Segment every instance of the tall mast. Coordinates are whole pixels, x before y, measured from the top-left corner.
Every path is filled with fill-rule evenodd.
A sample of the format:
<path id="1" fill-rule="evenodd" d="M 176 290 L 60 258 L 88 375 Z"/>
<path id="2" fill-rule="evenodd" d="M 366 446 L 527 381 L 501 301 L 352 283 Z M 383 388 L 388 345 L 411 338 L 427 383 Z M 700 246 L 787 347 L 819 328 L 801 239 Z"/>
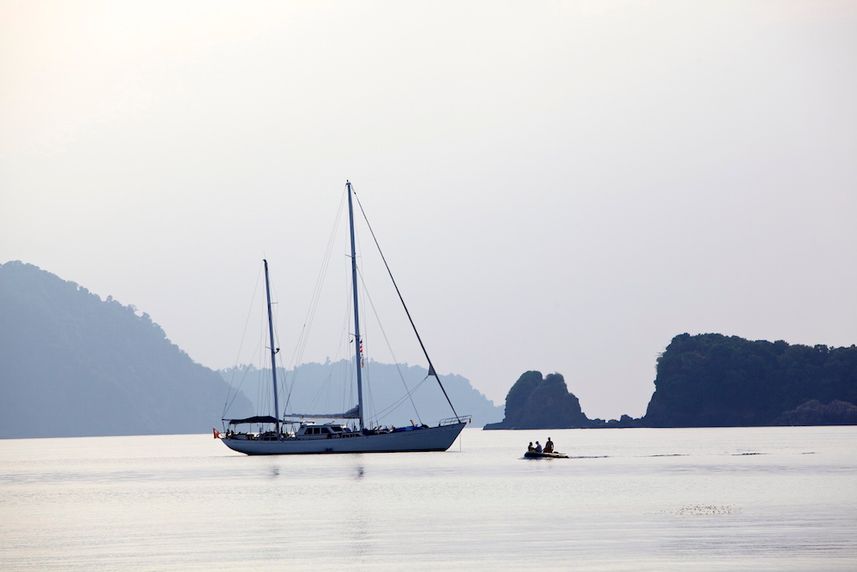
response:
<path id="1" fill-rule="evenodd" d="M 276 420 L 276 433 L 279 439 L 280 431 L 280 427 L 278 407 L 278 395 L 275 356 L 278 350 L 275 346 L 273 329 L 272 314 L 272 309 L 267 260 L 263 259 L 265 275 L 265 281 L 267 301 L 267 308 L 269 332 L 270 348 L 273 389 L 274 417 Z"/>
<path id="2" fill-rule="evenodd" d="M 361 343 L 359 319 L 356 253 L 354 223 L 352 199 L 352 187 L 350 181 L 346 181 L 348 200 L 351 260 L 355 336 L 355 360 L 357 381 L 359 425 L 361 432 L 364 428 L 364 414 L 362 394 L 361 348 Z"/>
<path id="3" fill-rule="evenodd" d="M 357 204 L 360 209 L 370 233 L 376 246 L 405 312 L 428 363 L 428 376 L 434 376 L 440 387 L 457 420 L 461 423 L 461 418 L 457 413 L 435 369 L 413 319 L 396 282 L 386 258 L 381 250 L 380 245 L 358 197 L 357 198 Z"/>

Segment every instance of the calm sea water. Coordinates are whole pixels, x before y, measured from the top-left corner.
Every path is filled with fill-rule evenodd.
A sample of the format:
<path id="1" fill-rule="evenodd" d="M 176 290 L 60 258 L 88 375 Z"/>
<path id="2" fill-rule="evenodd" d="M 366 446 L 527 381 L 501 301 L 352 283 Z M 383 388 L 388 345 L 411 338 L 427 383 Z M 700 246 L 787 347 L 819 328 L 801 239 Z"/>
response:
<path id="1" fill-rule="evenodd" d="M 446 453 L 266 457 L 237 456 L 209 436 L 164 436 L 10 440 L 0 441 L 0 570 L 186 570 L 290 568 L 391 570 L 456 569 L 704 570 L 857 570 L 857 428 L 826 428 L 565 430 L 520 432 L 465 430 L 460 440 Z M 572 460 L 526 461 L 520 456 L 528 440 L 543 440 L 549 435 Z"/>

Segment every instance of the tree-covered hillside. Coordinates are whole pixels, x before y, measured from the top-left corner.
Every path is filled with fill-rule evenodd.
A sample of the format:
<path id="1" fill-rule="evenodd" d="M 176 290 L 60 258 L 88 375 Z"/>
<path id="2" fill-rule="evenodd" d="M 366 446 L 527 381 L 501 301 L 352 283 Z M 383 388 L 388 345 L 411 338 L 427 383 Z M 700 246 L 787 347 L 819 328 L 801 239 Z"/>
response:
<path id="1" fill-rule="evenodd" d="M 658 427 L 709 426 L 741 426 L 791 424 L 846 424 L 855 422 L 854 407 L 857 402 L 857 346 L 834 348 L 823 345 L 791 345 L 783 341 L 750 341 L 739 337 L 716 334 L 689 335 L 683 334 L 674 338 L 658 360 L 655 384 L 656 388 L 642 422 L 647 426 Z"/>
<path id="2" fill-rule="evenodd" d="M 201 433 L 218 424 L 228 388 L 218 374 L 192 361 L 187 354 L 169 340 L 162 328 L 146 315 L 109 297 L 104 300 L 75 283 L 66 281 L 35 266 L 15 261 L 0 265 L 0 431 L 0 437 L 151 434 L 166 433 Z M 238 411 L 250 412 L 249 403 L 240 395 L 233 408 Z"/>

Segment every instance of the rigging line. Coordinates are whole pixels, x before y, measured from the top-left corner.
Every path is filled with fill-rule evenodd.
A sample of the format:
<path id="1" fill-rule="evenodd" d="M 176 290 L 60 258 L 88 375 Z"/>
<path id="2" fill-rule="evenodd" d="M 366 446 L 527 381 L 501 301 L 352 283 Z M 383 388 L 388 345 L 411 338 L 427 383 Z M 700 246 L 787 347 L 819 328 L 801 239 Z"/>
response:
<path id="1" fill-rule="evenodd" d="M 254 406 L 255 404 L 255 409 L 254 414 L 260 415 L 268 411 L 267 402 L 267 397 L 268 393 L 264 388 L 265 366 L 264 362 L 267 334 L 265 327 L 260 321 L 259 328 L 259 341 L 257 346 L 256 367 L 256 382 L 255 386 L 256 390 Z"/>
<path id="2" fill-rule="evenodd" d="M 252 363 L 247 363 L 244 368 L 244 372 L 241 377 L 241 382 L 240 382 L 236 391 L 229 403 L 227 410 L 232 407 L 232 405 L 238 397 L 239 394 L 242 394 L 249 399 L 250 397 L 244 390 L 244 384 L 248 377 L 251 368 L 256 368 Z M 264 341 L 261 342 L 262 346 L 260 347 L 264 347 Z M 259 347 L 257 344 L 257 350 Z M 225 411 L 224 414 L 225 417 Z"/>
<path id="3" fill-rule="evenodd" d="M 359 403 L 359 399 L 355 396 L 356 384 L 354 379 L 357 374 L 354 367 L 352 344 L 356 344 L 356 337 L 353 332 L 353 317 L 352 277 L 350 271 L 341 274 L 341 278 L 343 287 L 341 291 L 345 301 L 345 312 L 343 316 L 340 342 L 337 355 L 342 365 L 339 369 L 343 385 L 343 393 L 347 398 L 349 404 Z M 346 265 L 350 268 L 350 251 L 346 250 L 343 260 L 348 261 Z"/>
<path id="4" fill-rule="evenodd" d="M 374 399 L 374 393 L 372 387 L 371 376 L 369 373 L 368 368 L 363 374 L 365 382 L 365 391 L 366 399 L 369 405 L 367 418 L 372 419 L 378 419 L 374 414 L 376 410 Z"/>
<path id="5" fill-rule="evenodd" d="M 278 380 L 278 386 L 283 393 L 287 393 L 288 387 L 287 381 L 285 378 L 287 364 L 281 354 L 280 346 L 277 342 L 279 339 L 279 324 L 281 308 L 279 301 L 279 297 L 276 282 L 274 282 L 271 289 L 276 300 L 270 304 L 276 305 L 276 310 L 273 314 L 273 333 L 274 339 L 269 340 L 271 346 L 274 350 L 274 361 L 272 365 L 273 368 L 282 370 L 282 374 Z M 272 405 L 273 403 L 273 396 L 272 397 Z"/>
<path id="6" fill-rule="evenodd" d="M 258 395 L 260 396 L 260 403 L 264 406 L 259 409 L 258 415 L 265 415 L 270 413 L 272 404 L 271 385 L 268 383 L 271 377 L 269 356 L 268 345 L 270 342 L 268 338 L 267 323 L 260 323 L 260 333 L 259 372 L 257 388 Z"/>
<path id="7" fill-rule="evenodd" d="M 400 407 L 405 401 L 405 397 L 402 397 L 380 410 L 378 420 L 392 413 Z M 420 381 L 413 389 L 414 394 L 430 376 L 427 376 Z M 423 422 L 420 420 L 421 424 Z"/>
<path id="8" fill-rule="evenodd" d="M 414 401 L 411 393 L 403 376 L 399 362 L 395 355 L 378 313 L 375 305 L 362 274 L 358 268 L 358 273 L 365 293 L 378 325 L 394 363 L 407 396 L 410 401 L 418 420 L 422 423 L 420 415 Z"/>
<path id="9" fill-rule="evenodd" d="M 311 298 L 295 348 L 293 364 L 293 368 L 296 374 L 296 366 L 304 354 L 318 309 L 334 246 L 344 207 L 346 195 L 342 192 L 340 203 L 329 234 L 322 261 L 312 292 Z"/>
<path id="10" fill-rule="evenodd" d="M 277 351 L 275 355 L 275 361 L 277 364 L 277 369 L 281 370 L 282 374 L 279 380 L 279 384 L 281 389 L 284 394 L 287 393 L 289 389 L 289 385 L 286 379 L 287 369 L 287 364 L 284 357 L 281 356 L 281 352 Z M 283 415 L 285 415 L 285 410 L 283 410 Z"/>
<path id="11" fill-rule="evenodd" d="M 234 363 L 237 366 L 243 347 L 250 318 L 258 291 L 262 270 L 260 269 L 257 274 L 254 290 L 244 325 L 237 355 Z M 230 388 L 227 395 L 223 410 L 222 417 L 225 417 L 227 411 L 231 407 L 241 390 L 246 377 L 246 368 L 237 388 L 233 384 L 235 373 L 234 367 L 229 382 Z M 231 394 L 233 389 L 235 389 L 235 393 Z"/>
<path id="12" fill-rule="evenodd" d="M 429 365 L 429 376 L 434 376 L 454 414 L 459 423 L 461 420 L 450 399 L 434 367 L 412 317 L 408 309 L 388 263 L 370 223 L 360 200 L 356 192 L 353 192 L 353 186 L 352 191 L 378 251 L 380 255 L 406 314 L 423 352 Z"/>
<path id="13" fill-rule="evenodd" d="M 343 317 L 338 344 L 337 344 L 335 356 L 336 361 L 334 366 L 330 367 L 328 382 L 332 384 L 331 380 L 335 377 L 338 383 L 339 391 L 339 399 L 343 411 L 347 411 L 355 405 L 356 401 L 354 397 L 354 387 L 351 381 L 350 370 L 347 369 L 348 357 L 350 346 L 350 332 L 349 323 L 350 303 L 346 302 L 346 312 Z"/>
<path id="14" fill-rule="evenodd" d="M 363 260 L 362 257 L 362 236 L 360 232 L 356 232 L 357 248 L 358 256 L 361 264 L 355 265 L 363 287 L 360 291 L 362 301 L 361 303 L 364 309 L 367 305 L 367 299 L 370 299 L 370 304 L 374 307 L 367 287 L 363 277 L 361 268 Z M 368 395 L 368 400 L 373 417 L 378 423 L 377 408 L 374 399 L 372 376 L 370 370 L 367 366 L 364 373 L 365 385 Z M 369 344 L 363 341 L 371 338 L 369 331 L 370 323 L 364 320 L 364 336 L 361 337 L 361 341 L 364 342 L 363 353 L 361 356 L 361 367 L 369 363 L 370 359 Z M 375 312 L 376 321 L 379 327 L 382 327 L 378 314 Z M 418 417 L 419 415 L 414 405 L 415 412 Z"/>
<path id="15" fill-rule="evenodd" d="M 227 412 L 232 406 L 238 395 L 243 393 L 242 389 L 245 382 L 247 380 L 248 374 L 253 366 L 249 363 L 243 365 L 245 366 L 240 368 L 242 372 L 241 379 L 237 387 L 230 387 L 230 394 L 234 389 L 234 394 L 231 395 L 231 399 L 228 398 L 228 404 L 224 408 L 222 418 L 225 418 Z M 237 365 L 233 370 L 238 369 Z"/>
<path id="16" fill-rule="evenodd" d="M 367 367 L 365 371 L 361 371 L 363 380 L 364 393 L 366 397 L 364 400 L 364 407 L 367 411 L 366 417 L 372 419 L 376 410 L 374 399 L 374 394 L 371 376 Z M 369 322 L 364 319 L 363 326 L 363 336 L 355 327 L 356 334 L 363 346 L 360 356 L 360 364 L 355 366 L 363 370 L 367 362 L 368 350 L 369 346 L 366 342 L 367 338 L 371 339 L 371 335 L 369 335 Z M 355 233 L 356 247 L 355 256 L 358 263 L 354 265 L 359 276 L 363 262 L 362 253 L 362 237 L 355 227 Z M 358 289 L 358 294 L 361 299 L 361 307 L 366 309 L 368 292 L 365 286 L 362 290 Z"/>
<path id="17" fill-rule="evenodd" d="M 327 368 L 327 375 L 319 384 L 318 389 L 313 399 L 309 402 L 309 406 L 304 409 L 308 411 L 312 411 L 315 408 L 323 391 L 327 391 L 325 402 L 329 404 L 330 400 L 333 376 L 333 368 L 329 366 Z M 318 406 L 323 410 L 333 410 L 328 406 Z M 342 411 L 347 411 L 347 409 L 342 409 Z"/>
<path id="18" fill-rule="evenodd" d="M 275 347 L 277 348 L 275 355 L 276 366 L 279 371 L 277 372 L 279 376 L 278 381 L 279 387 L 283 394 L 290 392 L 290 386 L 289 382 L 286 378 L 288 372 L 286 359 L 282 354 L 279 347 Z"/>
<path id="19" fill-rule="evenodd" d="M 273 314 L 273 339 L 268 340 L 274 350 L 274 359 L 271 367 L 281 371 L 282 372 L 277 382 L 279 388 L 285 395 L 289 388 L 288 381 L 285 379 L 287 370 L 287 364 L 282 354 L 280 346 L 277 342 L 279 341 L 279 324 L 281 307 L 279 303 L 279 297 L 276 284 L 276 281 L 272 287 L 273 296 L 277 301 L 270 303 L 276 306 L 276 310 Z M 274 403 L 274 399 L 277 395 L 276 389 L 271 397 L 271 405 L 276 405 L 275 410 L 279 407 L 279 403 Z"/>
<path id="20" fill-rule="evenodd" d="M 404 404 L 406 398 L 403 396 L 394 401 L 390 404 L 383 408 L 379 410 L 377 420 L 379 423 L 383 418 L 397 410 L 400 406 Z M 424 380 L 429 378 L 424 378 L 423 382 Z"/>
<path id="21" fill-rule="evenodd" d="M 313 397 L 305 406 L 307 411 L 312 411 L 318 406 L 321 410 L 327 410 L 329 407 L 331 383 L 329 383 L 332 378 L 332 372 L 329 371 L 327 379 L 322 380 L 319 384 Z M 319 405 L 320 399 L 325 392 L 326 392 L 324 401 L 325 405 Z"/>
<path id="22" fill-rule="evenodd" d="M 348 380 L 342 384 L 342 400 L 347 404 L 345 410 L 351 409 L 356 401 L 354 394 L 355 387 L 351 380 L 351 371 L 346 365 L 352 362 L 348 359 L 350 347 L 349 345 L 351 336 L 350 329 L 350 321 L 352 317 L 352 301 L 348 286 L 347 279 L 342 284 L 346 287 L 341 290 L 345 297 L 345 311 L 343 315 L 340 330 L 340 335 L 335 357 L 337 358 L 337 362 L 344 362 L 346 366 L 338 366 L 339 379 Z M 343 278 L 347 278 L 344 273 Z"/>
<path id="23" fill-rule="evenodd" d="M 335 374 L 337 380 L 345 380 L 346 378 L 341 374 L 343 369 L 341 365 L 342 357 L 347 354 L 349 335 L 349 317 L 350 309 L 349 302 L 346 300 L 345 309 L 345 313 L 342 319 L 338 340 L 334 354 L 335 362 L 330 363 L 330 358 L 328 355 L 328 360 L 330 364 L 328 368 L 328 377 L 325 383 L 332 383 Z M 353 405 L 351 386 L 350 382 L 344 382 L 339 384 L 340 392 L 339 396 L 340 404 L 343 408 L 342 411 L 348 411 Z"/>
<path id="24" fill-rule="evenodd" d="M 286 411 L 291 399 L 292 393 L 297 384 L 299 371 L 298 364 L 302 359 L 307 347 L 314 322 L 319 306 L 324 283 L 327 275 L 336 238 L 336 230 L 342 215 L 345 195 L 343 194 L 328 240 L 322 262 L 316 280 L 310 302 L 295 348 L 293 356 L 291 382 L 286 398 Z"/>
<path id="25" fill-rule="evenodd" d="M 340 332 L 340 338 L 334 358 L 339 358 L 343 353 L 343 347 L 350 335 L 349 331 L 351 304 L 351 297 L 345 288 L 345 311 Z M 334 375 L 334 367 L 329 367 L 327 379 L 322 382 L 314 395 L 309 393 L 305 397 L 305 401 L 309 399 L 301 408 L 312 410 L 315 405 L 318 401 L 322 391 L 331 387 L 331 381 Z M 297 386 L 297 376 L 299 368 L 296 365 L 293 369 L 292 383 L 286 397 L 284 412 L 288 410 L 293 393 Z"/>

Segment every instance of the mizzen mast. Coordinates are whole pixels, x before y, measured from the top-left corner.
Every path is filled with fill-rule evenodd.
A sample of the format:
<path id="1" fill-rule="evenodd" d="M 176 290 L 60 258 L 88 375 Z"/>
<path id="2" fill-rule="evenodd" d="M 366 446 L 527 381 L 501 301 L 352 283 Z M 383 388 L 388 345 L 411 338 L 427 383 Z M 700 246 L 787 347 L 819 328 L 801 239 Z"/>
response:
<path id="1" fill-rule="evenodd" d="M 275 356 L 279 349 L 275 347 L 272 314 L 272 305 L 269 281 L 268 264 L 266 259 L 263 259 L 265 276 L 265 281 L 267 301 L 267 308 L 269 332 L 273 390 L 273 396 L 274 414 L 277 438 L 280 439 L 280 422 L 278 408 L 278 395 L 276 369 L 276 363 Z"/>

